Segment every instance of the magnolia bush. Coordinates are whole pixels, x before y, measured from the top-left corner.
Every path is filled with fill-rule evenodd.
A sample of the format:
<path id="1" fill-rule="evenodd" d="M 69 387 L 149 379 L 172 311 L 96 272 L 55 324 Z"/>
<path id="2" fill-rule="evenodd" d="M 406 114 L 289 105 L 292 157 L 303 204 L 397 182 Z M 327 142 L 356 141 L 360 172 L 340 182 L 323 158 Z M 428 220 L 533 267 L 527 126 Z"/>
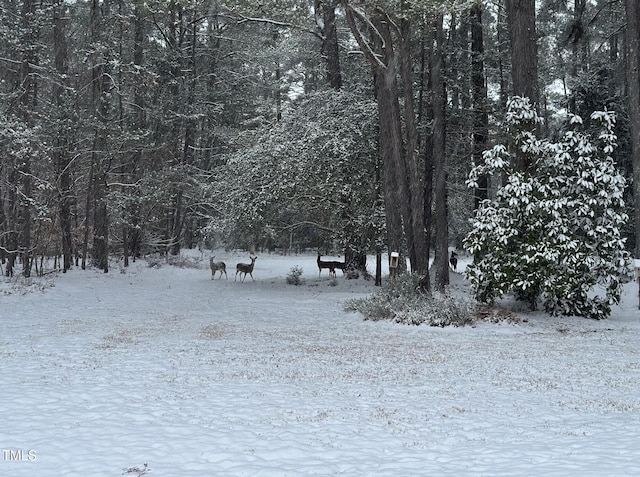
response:
<path id="1" fill-rule="evenodd" d="M 593 113 L 590 120 L 601 128 L 596 138 L 581 130 L 582 120 L 579 116 L 570 116 L 570 127 L 557 142 L 538 139 L 534 131 L 539 118 L 527 98 L 514 97 L 509 101 L 506 125 L 519 153 L 527 158 L 531 167 L 526 171 L 516 170 L 511 152 L 501 143 L 483 153 L 483 163 L 472 166 L 467 185 L 475 188 L 481 175 L 502 177 L 503 184 L 492 198 L 483 201 L 472 221 L 472 230 L 464 240 L 465 248 L 476 257 L 467 272 L 477 300 L 488 303 L 512 291 L 518 298 L 529 301 L 533 309 L 542 298 L 545 310 L 554 315 L 575 315 L 601 319 L 611 313 L 611 305 L 619 302 L 623 280 L 630 274 L 630 257 L 625 248 L 625 239 L 621 237 L 621 228 L 628 218 L 624 211 L 623 193 L 626 179 L 616 170 L 613 154 L 617 139 L 614 133 L 615 116 L 607 111 Z"/>

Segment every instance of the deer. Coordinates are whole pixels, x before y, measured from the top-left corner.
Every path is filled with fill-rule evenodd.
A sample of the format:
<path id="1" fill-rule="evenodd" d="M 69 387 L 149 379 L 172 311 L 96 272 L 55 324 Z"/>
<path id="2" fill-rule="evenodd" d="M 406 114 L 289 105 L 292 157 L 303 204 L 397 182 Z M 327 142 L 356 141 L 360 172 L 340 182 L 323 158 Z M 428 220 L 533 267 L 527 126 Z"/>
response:
<path id="1" fill-rule="evenodd" d="M 457 271 L 457 265 L 458 261 L 457 254 L 455 251 L 452 251 L 449 260 L 449 262 L 453 270 L 453 271 Z"/>
<path id="2" fill-rule="evenodd" d="M 317 259 L 317 263 L 319 270 L 319 276 L 320 278 L 322 269 L 329 269 L 329 277 L 336 277 L 336 269 L 341 269 L 344 275 L 345 262 L 335 261 L 322 261 L 319 253 Z"/>
<path id="3" fill-rule="evenodd" d="M 334 273 L 335 275 L 335 269 L 329 261 L 325 261 L 321 260 L 321 256 L 322 255 L 318 254 L 317 259 L 317 265 L 319 269 L 319 278 L 320 278 L 322 270 L 323 269 L 327 269 L 329 270 L 329 274 L 330 278 Z"/>
<path id="4" fill-rule="evenodd" d="M 246 277 L 246 273 L 250 275 L 253 281 L 255 281 L 252 274 L 257 256 L 250 256 L 251 262 L 250 264 L 242 263 L 238 263 L 236 267 L 236 275 L 234 281 L 236 281 L 239 272 L 240 273 L 245 275 L 241 275 L 241 282 L 243 282 Z"/>
<path id="5" fill-rule="evenodd" d="M 223 272 L 228 280 L 228 276 L 226 270 L 226 265 L 223 261 L 218 262 L 214 262 L 215 255 L 210 258 L 210 266 L 212 275 L 211 279 L 213 280 L 215 277 L 215 273 L 220 270 L 220 274 L 219 279 L 221 279 Z"/>

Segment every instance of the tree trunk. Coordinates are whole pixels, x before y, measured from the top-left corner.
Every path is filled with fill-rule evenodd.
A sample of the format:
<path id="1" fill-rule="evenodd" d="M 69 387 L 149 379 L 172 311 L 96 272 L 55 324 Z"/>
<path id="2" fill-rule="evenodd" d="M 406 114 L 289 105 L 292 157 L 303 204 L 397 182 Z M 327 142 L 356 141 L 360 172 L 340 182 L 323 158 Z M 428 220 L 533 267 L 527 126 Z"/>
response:
<path id="1" fill-rule="evenodd" d="M 36 109 L 37 97 L 37 83 L 34 68 L 38 63 L 36 46 L 39 40 L 38 20 L 36 16 L 36 0 L 24 0 L 22 11 L 22 21 L 23 35 L 22 39 L 23 55 L 21 69 L 21 85 L 22 89 L 20 100 L 21 116 L 27 128 L 34 127 L 32 116 Z M 30 277 L 31 272 L 32 246 L 32 215 L 31 206 L 33 178 L 31 168 L 32 155 L 28 151 L 20 160 L 19 168 L 22 188 L 21 213 L 22 225 L 21 229 L 20 248 L 22 252 L 23 277 Z"/>
<path id="2" fill-rule="evenodd" d="M 419 123 L 426 131 L 423 148 L 424 186 L 423 195 L 424 199 L 423 212 L 425 227 L 426 250 L 431 251 L 431 237 L 433 216 L 432 212 L 433 194 L 433 129 L 427 126 L 433 121 L 433 114 L 432 93 L 433 89 L 431 71 L 433 51 L 433 41 L 430 22 L 425 21 L 422 34 L 421 71 L 419 102 Z M 431 290 L 431 271 L 425 274 L 420 283 L 420 287 L 427 292 Z"/>
<path id="3" fill-rule="evenodd" d="M 377 101 L 379 129 L 379 146 L 381 161 L 385 214 L 389 252 L 395 251 L 401 253 L 403 258 L 403 223 L 402 218 L 407 216 L 408 201 L 402 201 L 403 188 L 399 186 L 398 177 L 403 177 L 397 169 L 398 156 L 402 154 L 402 136 L 396 79 L 395 59 L 392 42 L 390 41 L 389 24 L 385 22 L 378 15 L 375 28 L 369 21 L 368 26 L 372 39 L 371 44 L 364 39 L 356 23 L 356 16 L 362 21 L 360 14 L 351 7 L 346 0 L 342 0 L 348 24 L 360 47 L 372 66 L 373 72 L 375 95 Z M 398 271 L 406 271 L 406 261 L 401 258 L 399 262 L 402 268 Z M 382 37 L 380 31 L 386 27 L 386 35 L 389 41 Z"/>
<path id="4" fill-rule="evenodd" d="M 339 49 L 335 14 L 336 2 L 332 0 L 315 0 L 314 4 L 315 8 L 316 21 L 323 39 L 322 44 L 321 53 L 326 61 L 326 79 L 331 88 L 338 90 L 342 87 L 342 79 L 339 55 Z"/>
<path id="5" fill-rule="evenodd" d="M 640 259 L 640 6 L 636 0 L 626 0 L 627 34 L 628 55 L 627 68 L 629 113 L 632 154 L 634 210 L 635 240 L 635 257 Z M 638 284 L 639 309 L 640 307 L 640 278 Z"/>
<path id="6" fill-rule="evenodd" d="M 17 255 L 18 247 L 17 218 L 18 201 L 17 197 L 18 183 L 18 173 L 14 158 L 12 157 L 7 161 L 2 161 L 6 171 L 6 197 L 3 197 L 4 217 L 4 229 L 3 238 L 5 242 L 5 250 L 7 261 L 5 272 L 6 277 L 10 277 L 14 276 L 14 268 Z"/>
<path id="7" fill-rule="evenodd" d="M 139 207 L 133 200 L 129 205 L 129 209 L 127 213 L 128 220 L 123 231 L 125 249 L 125 267 L 129 265 L 128 258 L 130 254 L 135 261 L 140 252 Z M 143 0 L 135 0 L 134 7 L 134 48 L 133 57 L 134 65 L 141 71 L 143 70 L 144 60 L 145 25 L 145 8 Z M 134 124 L 141 134 L 146 128 L 146 119 L 144 95 L 144 84 L 136 83 L 134 87 Z M 128 183 L 134 184 L 140 177 L 139 169 L 143 156 L 143 145 L 135 150 L 128 171 Z"/>
<path id="8" fill-rule="evenodd" d="M 402 18 L 400 28 L 400 47 L 401 63 L 400 67 L 403 84 L 403 94 L 405 114 L 406 146 L 405 160 L 407 165 L 407 180 L 409 185 L 410 215 L 410 224 L 409 231 L 413 236 L 411 241 L 413 248 L 410 253 L 412 272 L 427 276 L 429 272 L 429 256 L 424 213 L 424 174 L 420 167 L 417 126 L 416 122 L 413 89 L 413 78 L 411 58 L 411 34 L 409 21 Z"/>
<path id="9" fill-rule="evenodd" d="M 487 93 L 484 72 L 484 44 L 482 22 L 482 3 L 478 1 L 470 8 L 471 38 L 471 62 L 472 68 L 471 72 L 472 88 L 473 120 L 473 163 L 481 164 L 483 151 L 487 148 L 488 132 Z M 488 179 L 486 175 L 481 175 L 474 196 L 474 209 L 478 208 L 481 201 L 488 198 Z"/>
<path id="10" fill-rule="evenodd" d="M 22 251 L 23 276 L 27 278 L 31 276 L 32 258 L 32 240 L 31 236 L 32 222 L 31 206 L 27 199 L 22 206 L 22 224 L 20 248 Z M 24 197 L 30 199 L 32 195 L 32 183 L 31 160 L 28 156 L 23 159 L 22 167 L 20 167 L 20 172 L 22 176 L 22 193 Z"/>
<path id="11" fill-rule="evenodd" d="M 168 251 L 171 255 L 179 255 L 180 251 L 180 239 L 182 232 L 184 221 L 183 198 L 183 190 L 178 190 L 173 201 L 171 224 L 171 229 L 170 233 L 171 239 Z"/>
<path id="12" fill-rule="evenodd" d="M 89 235 L 89 219 L 91 215 L 93 200 L 94 167 L 93 161 L 91 161 L 89 172 L 89 176 L 87 184 L 85 207 L 85 216 L 83 224 L 83 235 L 82 250 L 81 269 L 84 270 L 86 269 L 88 253 Z"/>
<path id="13" fill-rule="evenodd" d="M 507 74 L 505 71 L 507 65 L 509 61 L 509 47 L 505 45 L 508 41 L 508 26 L 505 21 L 506 14 L 504 14 L 504 5 L 501 3 L 498 4 L 498 17 L 496 27 L 496 37 L 498 52 L 497 51 L 498 61 L 498 69 L 500 90 L 499 91 L 499 102 L 502 110 L 506 111 L 506 106 L 508 101 L 509 93 Z"/>
<path id="14" fill-rule="evenodd" d="M 528 97 L 535 106 L 539 103 L 539 93 L 537 73 L 537 46 L 535 4 L 535 0 L 506 0 L 511 48 L 512 75 L 514 95 Z"/>
<path id="15" fill-rule="evenodd" d="M 506 0 L 511 48 L 513 90 L 514 96 L 528 97 L 536 109 L 539 103 L 539 94 L 537 72 L 537 46 L 535 6 L 535 0 Z M 517 151 L 518 170 L 529 171 L 532 166 L 530 156 Z M 533 123 L 532 128 L 537 127 Z"/>
<path id="16" fill-rule="evenodd" d="M 97 0 L 93 0 L 91 7 L 91 35 L 96 48 L 92 58 L 93 109 L 95 110 L 98 120 L 95 126 L 92 154 L 93 181 L 91 185 L 94 203 L 93 238 L 93 265 L 107 273 L 108 271 L 108 232 L 109 228 L 106 197 L 107 187 L 107 166 L 105 158 L 106 152 L 106 141 L 109 106 L 108 107 L 109 78 L 105 69 L 108 62 L 102 50 L 105 48 L 102 15 L 108 13 L 108 3 L 103 10 L 103 5 Z"/>
<path id="17" fill-rule="evenodd" d="M 435 253 L 434 258 L 435 280 L 435 287 L 437 291 L 444 292 L 449 283 L 448 244 L 448 232 L 446 174 L 445 145 L 445 84 L 442 70 L 444 38 L 442 24 L 444 18 L 440 14 L 435 21 L 433 31 L 434 39 L 433 43 L 432 68 L 431 72 L 433 88 L 433 150 L 435 218 Z"/>
<path id="18" fill-rule="evenodd" d="M 4 206 L 9 203 L 6 196 L 8 182 L 5 176 L 5 172 L 8 161 L 0 161 L 0 274 L 4 273 L 2 265 L 6 264 L 7 250 L 7 244 L 5 239 L 6 235 L 7 219 Z"/>
<path id="19" fill-rule="evenodd" d="M 373 21 L 368 21 L 345 0 L 342 0 L 349 26 L 363 52 L 373 68 L 379 117 L 379 132 L 385 200 L 385 208 L 389 249 L 400 253 L 398 273 L 406 270 L 406 262 L 403 257 L 403 238 L 406 243 L 412 270 L 419 273 L 427 273 L 428 256 L 424 212 L 424 194 L 423 177 L 418 164 L 416 123 L 413 105 L 413 84 L 409 67 L 403 69 L 403 35 L 409 43 L 408 32 L 404 35 L 384 11 L 377 7 Z M 404 129 L 407 133 L 407 144 L 403 140 L 403 126 L 397 80 L 398 71 L 404 76 L 406 116 L 410 116 L 404 124 Z M 373 40 L 369 42 L 364 39 L 356 23 L 356 17 L 368 27 Z M 398 55 L 394 48 L 392 29 L 400 40 L 401 65 L 397 65 Z M 405 56 L 408 62 L 410 57 L 407 51 Z M 406 152 L 405 146 L 411 150 Z"/>
<path id="20" fill-rule="evenodd" d="M 583 23 L 583 15 L 585 10 L 586 4 L 585 0 L 574 0 L 574 6 L 573 21 L 570 32 L 566 40 L 566 41 L 571 43 L 571 68 L 570 73 L 573 81 L 577 82 L 581 62 L 580 55 L 580 45 L 584 43 L 583 35 L 584 35 L 586 26 Z M 574 114 L 578 114 L 576 102 L 576 94 L 571 94 L 569 102 L 569 111 Z"/>
<path id="21" fill-rule="evenodd" d="M 400 152 L 398 148 L 401 141 L 400 120 L 399 112 L 393 100 L 393 93 L 385 81 L 389 81 L 382 76 L 389 75 L 388 71 L 375 72 L 375 86 L 378 109 L 381 161 L 384 192 L 385 215 L 387 230 L 387 239 L 389 252 L 397 251 L 402 254 L 399 263 L 399 272 L 406 271 L 403 248 L 403 223 L 402 218 L 405 214 L 403 209 L 409 204 L 401 198 L 402 191 L 399 190 L 397 178 L 400 174 L 396 167 L 398 160 L 397 156 Z"/>
<path id="22" fill-rule="evenodd" d="M 72 224 L 71 208 L 72 194 L 72 184 L 71 171 L 72 163 L 68 148 L 68 130 L 63 125 L 68 114 L 65 109 L 65 79 L 68 71 L 67 62 L 68 55 L 66 33 L 66 3 L 62 0 L 56 0 L 53 7 L 54 11 L 54 54 L 55 68 L 58 75 L 57 82 L 53 89 L 54 102 L 56 106 L 60 128 L 59 135 L 55 138 L 56 146 L 54 153 L 54 161 L 59 182 L 59 211 L 63 258 L 62 263 L 62 269 L 64 274 L 71 268 L 73 261 Z"/>
<path id="23" fill-rule="evenodd" d="M 108 232 L 109 226 L 108 217 L 106 192 L 107 188 L 106 179 L 106 173 L 101 170 L 99 173 L 94 175 L 93 191 L 94 205 L 93 244 L 92 252 L 93 254 L 93 265 L 107 273 L 109 271 L 108 262 Z M 103 167 L 99 162 L 99 153 L 95 152 L 97 168 Z M 96 141 L 96 147 L 100 143 Z"/>

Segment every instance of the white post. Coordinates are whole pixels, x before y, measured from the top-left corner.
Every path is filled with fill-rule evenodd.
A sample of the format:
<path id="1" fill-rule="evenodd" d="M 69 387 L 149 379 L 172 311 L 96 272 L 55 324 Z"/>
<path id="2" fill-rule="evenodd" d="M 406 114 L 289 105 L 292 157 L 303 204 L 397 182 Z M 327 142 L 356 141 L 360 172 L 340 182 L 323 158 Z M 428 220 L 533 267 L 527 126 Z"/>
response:
<path id="1" fill-rule="evenodd" d="M 391 252 L 390 257 L 389 268 L 391 278 L 396 276 L 397 269 L 399 262 L 399 252 Z"/>

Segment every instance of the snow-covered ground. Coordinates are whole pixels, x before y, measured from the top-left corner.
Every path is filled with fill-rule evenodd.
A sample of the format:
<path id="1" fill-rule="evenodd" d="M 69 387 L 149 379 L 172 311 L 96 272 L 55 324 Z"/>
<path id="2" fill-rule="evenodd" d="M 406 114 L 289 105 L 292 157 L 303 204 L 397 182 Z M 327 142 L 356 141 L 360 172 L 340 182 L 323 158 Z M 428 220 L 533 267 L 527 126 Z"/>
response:
<path id="1" fill-rule="evenodd" d="M 207 262 L 201 268 L 149 267 L 141 260 L 122 273 L 73 270 L 65 275 L 35 280 L 32 285 L 0 282 L 0 477 L 34 477 L 143 475 L 146 462 L 149 475 L 168 477 L 197 476 L 581 476 L 640 475 L 640 314 L 637 309 L 637 284 L 630 284 L 623 303 L 609 320 L 598 322 L 576 318 L 554 319 L 538 313 L 519 323 L 481 323 L 474 327 L 442 329 L 363 321 L 359 315 L 343 311 L 343 300 L 373 292 L 372 282 L 340 279 L 334 287 L 325 272 L 319 281 L 314 256 L 259 255 L 254 269 L 256 281 L 234 282 L 235 263 L 249 256 L 218 252 L 216 258 L 227 261 L 230 280 L 211 280 Z M 285 277 L 293 266 L 303 267 L 305 283 L 298 287 L 286 284 Z M 453 289 L 464 292 L 464 281 L 456 274 Z"/>

